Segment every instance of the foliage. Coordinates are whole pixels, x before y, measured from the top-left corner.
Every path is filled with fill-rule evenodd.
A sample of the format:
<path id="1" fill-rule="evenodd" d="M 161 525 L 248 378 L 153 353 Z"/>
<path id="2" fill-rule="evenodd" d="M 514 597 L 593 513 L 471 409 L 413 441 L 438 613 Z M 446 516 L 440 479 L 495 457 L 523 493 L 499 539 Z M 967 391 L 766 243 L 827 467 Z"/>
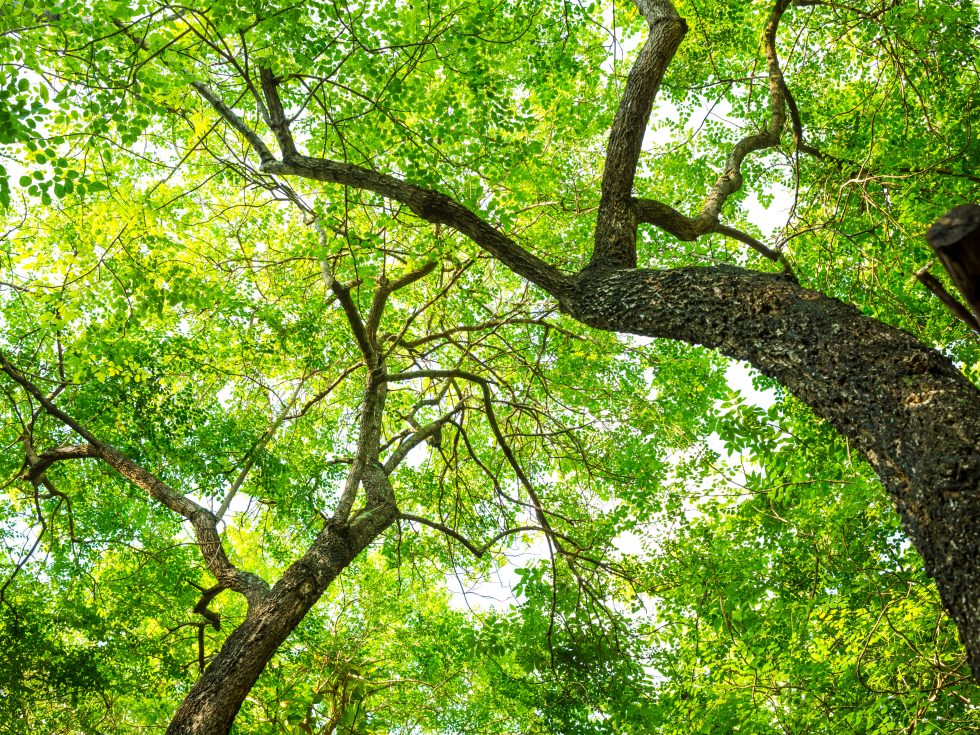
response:
<path id="1" fill-rule="evenodd" d="M 229 506 L 220 528 L 231 562 L 274 582 L 311 545 L 336 507 L 357 455 L 366 366 L 335 283 L 343 284 L 366 321 L 378 292 L 408 273 L 428 272 L 387 299 L 377 330 L 389 373 L 422 372 L 389 388 L 382 426 L 382 459 L 408 452 L 390 476 L 402 518 L 344 570 L 267 667 L 236 719 L 235 733 L 836 733 L 965 733 L 980 730 L 980 693 L 937 595 L 870 467 L 802 404 L 755 373 L 752 391 L 727 360 L 699 347 L 590 331 L 468 239 L 368 190 L 264 174 L 247 144 L 189 85 L 208 84 L 251 125 L 261 120 L 258 68 L 273 68 L 298 143 L 307 151 L 438 188 L 558 267 L 581 268 L 589 256 L 606 137 L 643 29 L 635 9 L 581 2 L 228 2 L 173 7 L 153 0 L 66 2 L 42 9 L 27 0 L 0 9 L 0 201 L 5 219 L 0 270 L 0 353 L 82 426 L 208 509 Z M 977 198 L 978 140 L 972 125 L 977 83 L 976 8 L 969 1 L 802 2 L 790 9 L 777 38 L 811 155 L 788 129 L 780 144 L 745 161 L 745 187 L 725 204 L 725 221 L 775 245 L 807 285 L 847 301 L 945 351 L 975 381 L 980 367 L 977 343 L 911 276 L 929 259 L 920 232 L 951 203 Z M 134 733 L 160 730 L 247 611 L 244 598 L 226 590 L 201 609 L 202 593 L 216 583 L 186 522 L 99 461 L 59 461 L 32 475 L 30 457 L 79 438 L 6 376 L 0 422 L 1 505 L 0 718 L 12 733 Z M 693 213 L 722 169 L 727 149 L 769 117 L 761 37 L 769 2 L 677 2 L 691 29 L 667 75 L 635 190 Z M 640 261 L 652 268 L 723 262 L 774 267 L 742 242 L 711 234 L 688 243 L 651 229 L 640 231 Z M 769 228 L 758 217 L 770 203 L 780 226 Z"/>

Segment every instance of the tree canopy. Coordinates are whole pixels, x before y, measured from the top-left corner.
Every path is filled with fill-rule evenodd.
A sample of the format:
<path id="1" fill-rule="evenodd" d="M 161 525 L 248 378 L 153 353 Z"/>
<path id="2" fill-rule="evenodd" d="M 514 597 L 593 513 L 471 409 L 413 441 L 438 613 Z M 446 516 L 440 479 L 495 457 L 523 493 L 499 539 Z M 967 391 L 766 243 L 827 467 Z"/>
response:
<path id="1" fill-rule="evenodd" d="M 977 6 L 969 0 L 635 0 L 632 4 L 558 0 L 267 1 L 170 4 L 156 0 L 16 1 L 0 6 L 0 390 L 0 540 L 0 718 L 11 733 L 602 734 L 758 733 L 875 735 L 980 732 L 980 344 L 977 333 L 919 281 L 954 291 L 923 235 L 950 206 L 980 200 L 980 142 L 973 115 L 980 80 Z"/>

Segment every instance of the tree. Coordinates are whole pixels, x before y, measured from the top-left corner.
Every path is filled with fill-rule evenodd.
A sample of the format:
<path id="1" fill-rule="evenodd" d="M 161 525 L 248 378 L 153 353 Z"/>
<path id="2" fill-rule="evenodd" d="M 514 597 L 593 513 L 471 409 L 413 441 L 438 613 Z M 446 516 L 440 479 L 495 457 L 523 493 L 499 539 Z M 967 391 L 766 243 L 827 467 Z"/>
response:
<path id="1" fill-rule="evenodd" d="M 8 82 L 3 142 L 22 145 L 23 218 L 8 237 L 5 313 L 6 434 L 24 450 L 9 468 L 39 528 L 3 586 L 12 593 L 42 541 L 58 564 L 37 567 L 51 579 L 97 563 L 76 550 L 79 518 L 150 556 L 167 553 L 185 521 L 207 570 L 170 563 L 160 589 L 194 588 L 200 674 L 170 722 L 170 733 L 226 733 L 263 670 L 340 574 L 398 523 L 439 532 L 480 560 L 509 539 L 541 534 L 551 555 L 550 570 L 523 569 L 528 630 L 545 628 L 550 671 L 604 672 L 627 691 L 643 678 L 581 630 L 630 629 L 601 580 L 635 583 L 644 576 L 613 553 L 629 511 L 655 502 L 651 489 L 629 496 L 630 475 L 666 482 L 671 447 L 686 451 L 721 427 L 710 418 L 725 390 L 711 357 L 581 329 L 681 341 L 745 361 L 806 404 L 845 438 L 834 461 L 854 451 L 865 456 L 887 492 L 959 632 L 969 665 L 980 671 L 980 403 L 975 385 L 976 342 L 906 277 L 927 260 L 920 231 L 949 205 L 975 196 L 973 110 L 976 10 L 970 3 L 874 4 L 867 9 L 836 2 L 691 3 L 645 0 L 614 11 L 623 33 L 637 41 L 624 79 L 605 49 L 604 7 L 542 0 L 528 3 L 262 4 L 243 12 L 236 4 L 74 3 L 42 10 L 23 2 L 4 17 Z M 662 363 L 680 353 L 691 363 L 678 438 L 636 404 L 649 389 L 675 390 Z M 771 247 L 749 223 L 749 200 L 782 186 L 793 194 L 789 221 Z M 589 721 L 557 690 L 526 707 L 564 712 L 565 723 Z M 762 442 L 767 414 L 739 409 L 737 427 L 756 422 L 752 440 L 732 429 L 728 444 Z M 211 656 L 205 634 L 230 617 L 238 623 Z M 336 728 L 350 701 L 340 694 L 326 727 Z M 629 709 L 595 680 L 594 700 Z M 643 156 L 651 125 L 659 129 L 658 156 Z M 777 440 L 756 451 L 767 462 L 783 460 Z M 667 93 L 668 115 L 650 121 L 659 94 Z M 700 112 L 704 131 L 691 140 L 687 119 Z M 710 116 L 717 105 L 740 126 L 717 124 Z M 216 614 L 227 589 L 241 599 Z M 22 615 L 6 596 L 14 632 Z M 155 502 L 135 506 L 133 486 Z M 107 487 L 126 501 L 102 502 Z M 244 498 L 262 505 L 256 521 Z"/>

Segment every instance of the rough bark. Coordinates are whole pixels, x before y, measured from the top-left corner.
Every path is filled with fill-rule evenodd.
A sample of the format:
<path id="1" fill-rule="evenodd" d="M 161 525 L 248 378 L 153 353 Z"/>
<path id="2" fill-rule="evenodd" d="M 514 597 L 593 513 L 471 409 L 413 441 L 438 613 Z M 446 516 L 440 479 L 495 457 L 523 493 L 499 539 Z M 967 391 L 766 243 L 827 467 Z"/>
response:
<path id="1" fill-rule="evenodd" d="M 396 519 L 397 510 L 386 475 L 379 467 L 370 466 L 364 469 L 363 482 L 372 497 L 381 496 L 385 499 L 358 515 L 348 526 L 327 525 L 304 557 L 292 565 L 264 599 L 250 608 L 245 620 L 230 636 L 184 700 L 168 726 L 167 735 L 224 735 L 228 733 L 242 704 L 268 662 L 336 577 L 375 539 Z"/>
<path id="2" fill-rule="evenodd" d="M 670 62 L 687 32 L 687 25 L 670 3 L 664 0 L 647 0 L 637 4 L 649 25 L 648 37 L 630 71 L 611 129 L 605 157 L 600 200 L 595 231 L 595 245 L 591 262 L 600 261 L 622 267 L 636 266 L 636 229 L 637 219 L 632 192 L 643 139 L 654 100 Z"/>
<path id="3" fill-rule="evenodd" d="M 862 314 L 858 309 L 797 285 L 791 278 L 727 267 L 662 270 L 585 269 L 562 303 L 576 319 L 599 329 L 680 340 L 708 347 L 749 363 L 784 386 L 829 421 L 867 457 L 894 500 L 906 530 L 957 625 L 974 675 L 980 672 L 980 392 L 949 360 L 909 335 Z"/>
<path id="4" fill-rule="evenodd" d="M 687 217 L 661 203 L 635 197 L 632 188 L 638 155 L 654 98 L 685 27 L 668 0 L 634 0 L 650 27 L 650 36 L 631 73 L 610 136 L 590 266 L 575 277 L 561 272 L 445 194 L 351 164 L 301 155 L 284 145 L 280 162 L 238 116 L 202 84 L 196 88 L 229 123 L 250 141 L 266 173 L 305 178 L 360 188 L 403 203 L 422 219 L 454 228 L 517 273 L 553 295 L 573 317 L 595 328 L 678 340 L 710 347 L 749 363 L 780 382 L 829 421 L 866 456 L 895 500 L 906 528 L 957 625 L 973 672 L 980 679 L 980 420 L 980 393 L 948 359 L 908 335 L 861 314 L 857 309 L 798 286 L 794 279 L 726 267 L 658 271 L 634 269 L 636 222 L 650 222 L 686 240 L 714 231 L 736 238 L 786 266 L 782 255 L 718 221 L 724 204 L 742 185 L 741 165 L 751 153 L 779 145 L 786 120 L 787 103 L 799 119 L 782 76 L 776 46 L 779 22 L 790 6 L 789 0 L 775 0 L 763 36 L 769 79 L 769 120 L 730 149 L 723 169 L 696 217 Z M 274 83 L 263 90 L 276 95 Z"/>

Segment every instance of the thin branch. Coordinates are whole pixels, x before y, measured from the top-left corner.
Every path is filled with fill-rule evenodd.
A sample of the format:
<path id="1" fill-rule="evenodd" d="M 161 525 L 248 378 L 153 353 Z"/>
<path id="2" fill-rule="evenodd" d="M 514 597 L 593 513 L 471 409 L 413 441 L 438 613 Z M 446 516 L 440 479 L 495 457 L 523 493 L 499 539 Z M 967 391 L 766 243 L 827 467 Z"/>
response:
<path id="1" fill-rule="evenodd" d="M 489 381 L 478 375 L 460 370 L 419 370 L 394 374 L 387 377 L 390 382 L 411 380 L 419 378 L 458 378 L 477 384 L 481 389 L 487 420 L 496 441 L 512 469 L 533 503 L 533 509 L 539 523 L 546 528 L 551 536 L 559 536 L 551 527 L 542 503 L 537 493 L 506 440 L 499 426 L 493 406 L 493 400 Z"/>
<path id="2" fill-rule="evenodd" d="M 287 419 L 290 411 L 292 410 L 304 384 L 305 380 L 300 380 L 290 398 L 283 406 L 279 413 L 259 440 L 249 452 L 245 463 L 233 482 L 215 514 L 216 520 L 221 520 L 227 511 L 232 501 L 246 479 L 257 458 L 258 454 L 265 448 L 278 430 Z"/>
<path id="3" fill-rule="evenodd" d="M 250 604 L 263 598 L 269 586 L 257 575 L 239 570 L 228 558 L 217 531 L 217 520 L 211 512 L 191 499 L 177 492 L 155 475 L 124 455 L 120 451 L 98 439 L 76 420 L 57 407 L 40 389 L 9 363 L 4 354 L 0 352 L 0 369 L 43 406 L 46 412 L 59 420 L 86 440 L 96 455 L 125 478 L 142 489 L 152 498 L 190 521 L 194 528 L 198 545 L 208 567 L 219 583 L 244 595 Z"/>
<path id="4" fill-rule="evenodd" d="M 804 130 L 801 117 L 797 103 L 788 85 L 784 79 L 782 83 L 784 96 L 787 109 L 789 113 L 793 133 L 794 143 L 798 151 L 805 153 L 819 159 L 825 158 L 825 155 L 818 149 L 808 144 L 804 140 Z"/>
<path id="5" fill-rule="evenodd" d="M 384 463 L 384 469 L 390 475 L 415 447 L 439 433 L 443 426 L 465 407 L 461 402 L 450 411 L 434 421 L 420 427 L 402 442 L 398 446 Z"/>
<path id="6" fill-rule="evenodd" d="M 306 402 L 299 411 L 286 417 L 287 420 L 292 420 L 300 418 L 310 411 L 310 409 L 325 398 L 355 371 L 362 367 L 363 362 L 360 361 L 347 367 L 341 373 L 328 387 L 318 393 Z"/>
<path id="7" fill-rule="evenodd" d="M 351 296 L 351 289 L 337 280 L 330 278 L 330 288 L 336 296 L 346 316 L 360 351 L 368 367 L 372 369 L 377 361 L 377 353 L 366 329 L 358 308 Z"/>
<path id="8" fill-rule="evenodd" d="M 792 268 L 784 254 L 767 246 L 759 240 L 744 232 L 733 227 L 719 223 L 711 223 L 705 220 L 688 217 L 669 206 L 658 201 L 649 199 L 635 199 L 634 204 L 638 222 L 651 224 L 683 241 L 695 241 L 704 234 L 717 233 L 744 243 L 771 261 L 781 264 L 786 272 L 795 278 Z"/>
<path id="9" fill-rule="evenodd" d="M 928 264 L 913 275 L 930 291 L 937 296 L 952 314 L 974 331 L 980 333 L 980 323 L 976 316 L 951 294 L 947 291 L 940 281 L 928 271 Z"/>
<path id="10" fill-rule="evenodd" d="M 48 414 L 56 418 L 74 431 L 94 447 L 98 447 L 101 443 L 78 422 L 58 408 L 48 397 L 9 362 L 4 354 L 0 351 L 0 369 L 23 388 L 26 392 L 38 401 Z"/>
<path id="11" fill-rule="evenodd" d="M 31 547 L 15 565 L 13 570 L 0 588 L 0 602 L 7 605 L 13 610 L 13 606 L 5 597 L 6 591 L 23 568 L 35 553 L 48 529 L 48 525 L 45 520 L 37 495 L 37 488 L 35 485 L 34 504 L 37 515 L 40 529 Z"/>
<path id="12" fill-rule="evenodd" d="M 276 162 L 274 156 L 256 132 L 249 127 L 235 112 L 222 101 L 220 97 L 204 84 L 200 82 L 192 82 L 191 86 L 220 114 L 222 118 L 244 137 L 257 154 L 263 167 L 268 164 Z"/>
<path id="13" fill-rule="evenodd" d="M 438 263 L 434 261 L 429 261 L 419 268 L 391 281 L 383 277 L 379 278 L 368 317 L 365 324 L 365 328 L 375 350 L 378 350 L 377 334 L 384 308 L 390 295 L 424 277 L 433 271 Z"/>
<path id="14" fill-rule="evenodd" d="M 541 532 L 546 534 L 550 533 L 547 529 L 537 526 L 522 526 L 508 529 L 499 533 L 483 545 L 479 547 L 455 530 L 441 523 L 408 513 L 399 513 L 398 518 L 404 520 L 421 524 L 431 528 L 458 541 L 472 553 L 476 558 L 482 558 L 496 542 L 508 536 L 524 532 Z"/>
<path id="15" fill-rule="evenodd" d="M 192 582 L 191 584 L 201 592 L 202 596 L 194 607 L 193 612 L 202 616 L 210 623 L 214 630 L 221 631 L 220 614 L 209 609 L 209 605 L 217 595 L 224 591 L 227 588 L 219 584 L 206 589 Z"/>
<path id="16" fill-rule="evenodd" d="M 735 228 L 721 224 L 716 224 L 709 229 L 709 232 L 717 233 L 744 243 L 768 259 L 781 264 L 787 274 L 797 280 L 794 272 L 788 260 L 783 253 L 770 248 L 755 238 Z"/>
<path id="17" fill-rule="evenodd" d="M 506 319 L 494 320 L 473 325 L 459 325 L 436 333 L 432 333 L 420 338 L 410 340 L 402 339 L 397 341 L 399 345 L 411 350 L 437 340 L 448 338 L 456 334 L 497 329 L 501 327 L 517 325 L 533 325 L 542 326 L 546 329 L 551 329 L 571 339 L 580 340 L 584 338 L 542 318 L 510 318 Z"/>

